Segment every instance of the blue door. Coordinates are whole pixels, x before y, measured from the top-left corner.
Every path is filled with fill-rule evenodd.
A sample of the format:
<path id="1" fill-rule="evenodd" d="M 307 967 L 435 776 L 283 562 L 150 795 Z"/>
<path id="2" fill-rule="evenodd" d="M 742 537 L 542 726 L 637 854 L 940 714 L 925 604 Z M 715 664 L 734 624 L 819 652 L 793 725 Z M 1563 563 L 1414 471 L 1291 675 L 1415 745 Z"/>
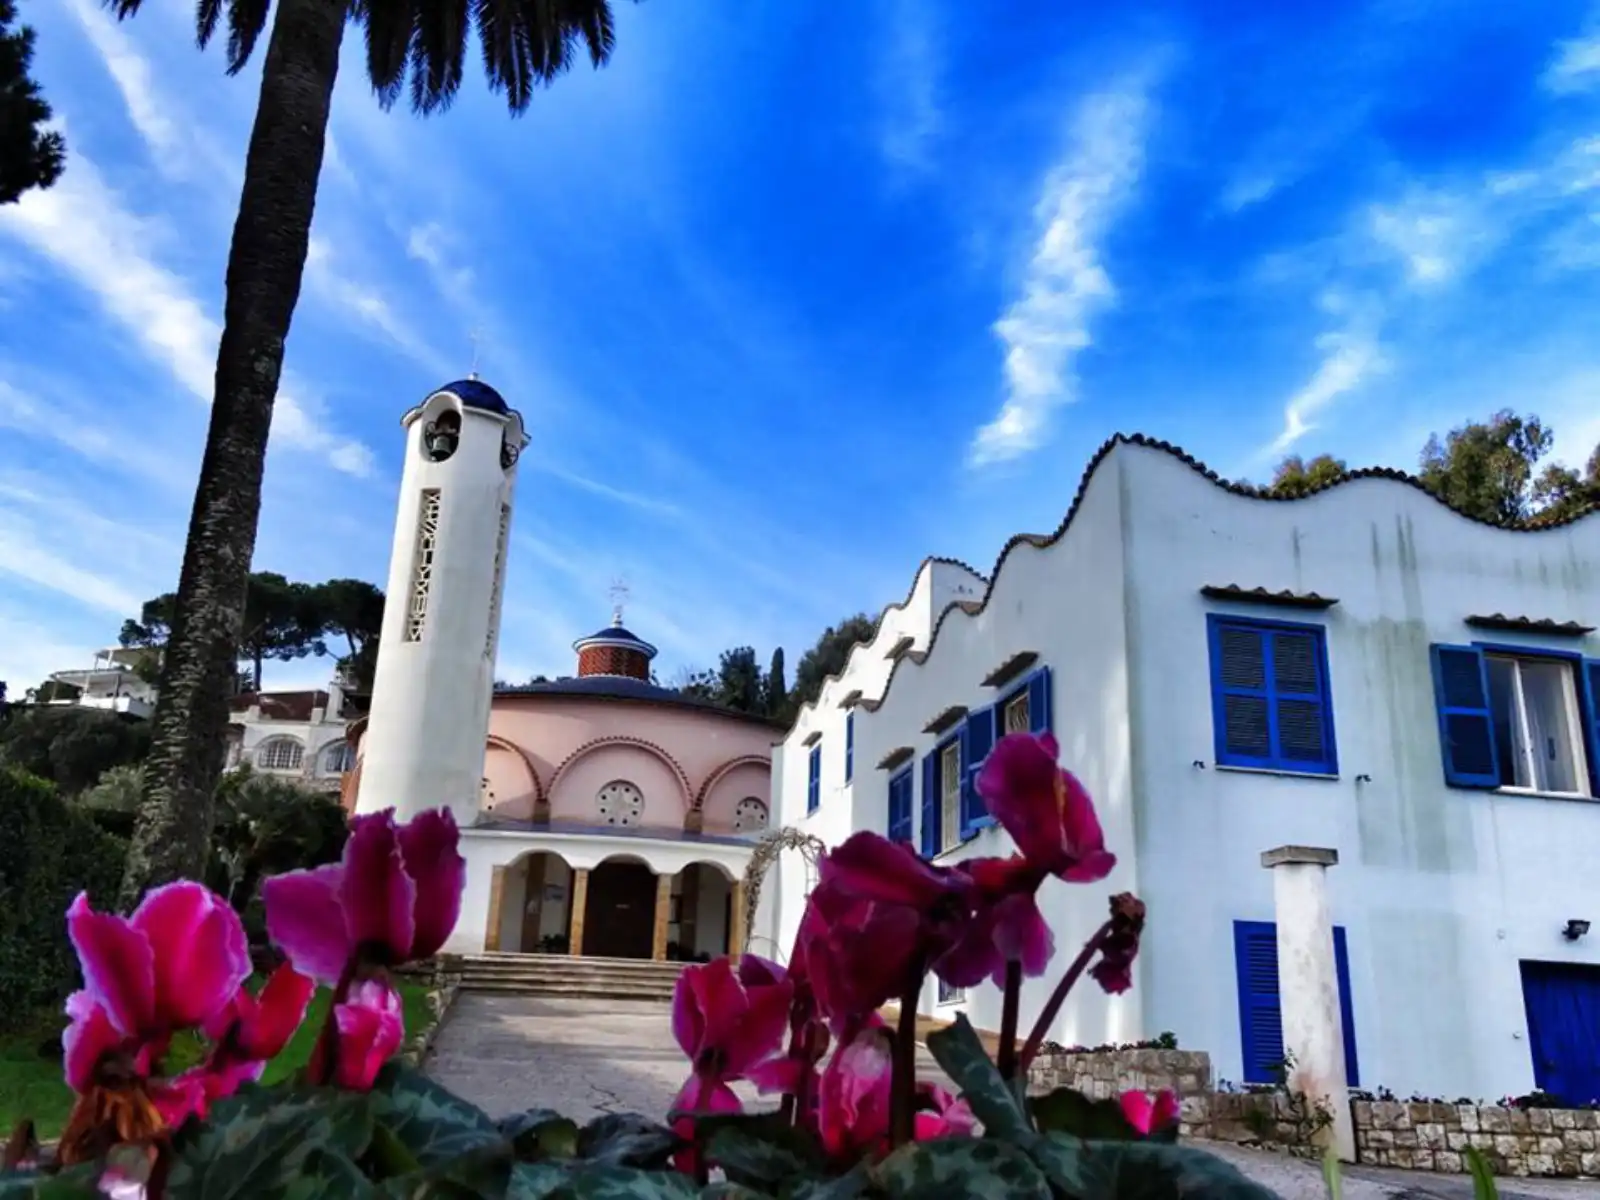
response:
<path id="1" fill-rule="evenodd" d="M 1574 1106 L 1600 1100 L 1600 966 L 1525 961 L 1521 965 L 1523 988 L 1536 1087 Z"/>
<path id="2" fill-rule="evenodd" d="M 1234 930 L 1243 1059 L 1243 1080 L 1248 1083 L 1274 1083 L 1285 1054 L 1282 1029 L 1278 974 L 1276 927 L 1274 922 L 1234 921 Z M 1336 925 L 1333 930 L 1337 982 L 1339 997 L 1348 1086 L 1359 1087 L 1359 1071 L 1345 929 Z"/>

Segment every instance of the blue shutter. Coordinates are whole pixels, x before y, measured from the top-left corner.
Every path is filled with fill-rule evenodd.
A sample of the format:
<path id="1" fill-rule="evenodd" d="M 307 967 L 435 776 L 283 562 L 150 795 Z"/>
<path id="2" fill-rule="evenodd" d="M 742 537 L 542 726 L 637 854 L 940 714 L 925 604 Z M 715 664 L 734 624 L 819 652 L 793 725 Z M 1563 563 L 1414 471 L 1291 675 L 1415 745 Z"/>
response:
<path id="1" fill-rule="evenodd" d="M 847 784 L 853 779 L 854 727 L 854 711 L 847 713 L 846 730 L 845 764 L 844 779 Z"/>
<path id="2" fill-rule="evenodd" d="M 1335 925 L 1333 932 L 1339 1000 L 1341 1007 L 1341 1027 L 1348 1087 L 1359 1087 L 1359 1072 L 1347 947 L 1345 928 Z"/>
<path id="3" fill-rule="evenodd" d="M 1280 765 L 1289 769 L 1308 770 L 1319 769 L 1337 773 L 1322 632 L 1278 629 L 1270 633 L 1275 756 Z"/>
<path id="4" fill-rule="evenodd" d="M 1269 767 L 1273 762 L 1272 701 L 1268 667 L 1269 636 L 1266 630 L 1212 620 L 1210 631 L 1215 753 L 1218 764 Z"/>
<path id="5" fill-rule="evenodd" d="M 1277 954 L 1275 924 L 1268 922 L 1235 921 L 1234 928 L 1244 1083 L 1272 1083 L 1276 1081 L 1274 1071 L 1281 1063 L 1284 1053 L 1278 985 Z"/>
<path id="6" fill-rule="evenodd" d="M 961 732 L 961 757 L 962 779 L 961 808 L 961 835 L 963 839 L 973 836 L 977 830 L 994 822 L 976 788 L 978 772 L 993 746 L 995 739 L 996 709 L 985 708 L 969 714 Z"/>
<path id="7" fill-rule="evenodd" d="M 909 767 L 891 777 L 889 787 L 888 837 L 892 841 L 912 844 L 912 801 L 913 777 Z"/>
<path id="8" fill-rule="evenodd" d="M 820 778 L 821 748 L 820 743 L 811 748 L 808 763 L 808 779 L 807 810 L 808 814 L 818 811 L 820 804 Z"/>
<path id="9" fill-rule="evenodd" d="M 1446 783 L 1455 787 L 1492 788 L 1500 786 L 1500 772 L 1485 657 L 1477 647 L 1436 644 L 1430 647 Z"/>
<path id="10" fill-rule="evenodd" d="M 1050 667 L 1044 666 L 1035 671 L 1028 680 L 1030 732 L 1040 734 L 1054 731 L 1052 674 Z"/>
<path id="11" fill-rule="evenodd" d="M 1588 738 L 1588 758 L 1591 777 L 1591 794 L 1600 798 L 1600 660 L 1590 659 L 1582 663 L 1583 686 L 1579 689 L 1585 709 Z"/>
<path id="12" fill-rule="evenodd" d="M 921 830 L 920 838 L 923 855 L 930 858 L 938 853 L 941 843 L 939 824 L 940 807 L 939 800 L 938 753 L 926 755 L 922 761 Z"/>
<path id="13" fill-rule="evenodd" d="M 1273 1083 L 1284 1056 L 1275 922 L 1234 921 L 1243 1060 L 1243 1078 L 1246 1083 Z M 1343 926 L 1334 926 L 1333 938 L 1348 1086 L 1360 1086 L 1346 936 Z"/>

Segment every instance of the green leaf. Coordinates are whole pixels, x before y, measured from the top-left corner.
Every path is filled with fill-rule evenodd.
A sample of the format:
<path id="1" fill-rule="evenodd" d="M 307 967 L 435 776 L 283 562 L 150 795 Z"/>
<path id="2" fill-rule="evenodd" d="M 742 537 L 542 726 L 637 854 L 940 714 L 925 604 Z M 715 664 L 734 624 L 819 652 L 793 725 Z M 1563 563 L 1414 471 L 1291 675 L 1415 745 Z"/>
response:
<path id="1" fill-rule="evenodd" d="M 620 1166 L 598 1165 L 585 1167 L 574 1173 L 565 1186 L 551 1195 L 553 1200 L 669 1200 L 697 1200 L 700 1191 L 686 1175 L 673 1171 L 649 1171 Z"/>
<path id="2" fill-rule="evenodd" d="M 1084 1195 L 1130 1200 L 1266 1200 L 1277 1200 L 1275 1193 L 1247 1178 L 1228 1162 L 1216 1156 L 1190 1147 L 1144 1142 L 1105 1141 L 1083 1143 Z"/>
<path id="3" fill-rule="evenodd" d="M 513 1166 L 509 1186 L 506 1194 L 507 1200 L 543 1200 L 554 1195 L 569 1180 L 570 1172 L 567 1166 L 548 1162 L 536 1163 L 519 1162 Z"/>
<path id="4" fill-rule="evenodd" d="M 698 1193 L 700 1200 L 771 1200 L 770 1193 L 756 1190 L 742 1184 L 730 1181 L 718 1181 L 710 1184 Z"/>
<path id="5" fill-rule="evenodd" d="M 1029 1098 L 1028 1105 L 1037 1128 L 1044 1133 L 1063 1133 L 1087 1140 L 1141 1140 L 1141 1135 L 1126 1119 L 1119 1101 L 1114 1099 L 1093 1100 L 1084 1094 L 1069 1087 L 1060 1087 L 1047 1094 Z"/>
<path id="6" fill-rule="evenodd" d="M 1322 1160 L 1322 1173 L 1328 1200 L 1342 1200 L 1342 1170 L 1335 1149 L 1329 1145 L 1325 1150 Z"/>
<path id="7" fill-rule="evenodd" d="M 368 1156 L 369 1165 L 381 1179 L 402 1176 L 421 1170 L 421 1165 L 411 1151 L 383 1121 L 375 1121 Z"/>
<path id="8" fill-rule="evenodd" d="M 1084 1147 L 1082 1140 L 1064 1133 L 1050 1133 L 1035 1136 L 1026 1146 L 1028 1152 L 1058 1193 L 1076 1197 L 1085 1194 L 1083 1157 Z"/>
<path id="9" fill-rule="evenodd" d="M 584 1127 L 578 1135 L 578 1156 L 601 1164 L 658 1169 L 665 1166 L 673 1152 L 682 1146 L 683 1142 L 670 1128 L 637 1114 L 604 1114 Z"/>
<path id="10" fill-rule="evenodd" d="M 371 1095 L 372 1111 L 425 1168 L 454 1160 L 465 1153 L 504 1141 L 490 1117 L 412 1068 L 392 1062 L 384 1068 Z"/>
<path id="11" fill-rule="evenodd" d="M 327 1124 L 327 1146 L 352 1161 L 361 1158 L 367 1151 L 373 1137 L 376 1123 L 372 1094 L 332 1089 L 320 1089 L 307 1096 L 307 1104 L 318 1113 Z"/>
<path id="12" fill-rule="evenodd" d="M 977 1200 L 1048 1200 L 1053 1195 L 1046 1177 L 1022 1149 L 1009 1142 L 992 1139 L 950 1138 L 904 1145 L 892 1153 L 872 1171 L 877 1183 L 893 1200 L 953 1200 L 954 1196 Z"/>
<path id="13" fill-rule="evenodd" d="M 250 1089 L 213 1106 L 207 1122 L 188 1122 L 174 1139 L 173 1161 L 166 1188 L 170 1200 L 229 1200 L 233 1197 L 283 1196 L 311 1154 L 326 1147 L 332 1128 L 317 1109 L 262 1089 Z"/>
<path id="14" fill-rule="evenodd" d="M 527 1162 L 556 1158 L 569 1159 L 575 1157 L 578 1151 L 579 1129 L 576 1122 L 550 1109 L 540 1108 L 500 1119 L 497 1123 L 500 1134 L 509 1138 L 515 1155 L 520 1160 Z"/>
<path id="15" fill-rule="evenodd" d="M 513 1141 L 521 1134 L 557 1119 L 566 1119 L 559 1111 L 548 1108 L 539 1107 L 508 1115 L 495 1120 L 496 1128 L 503 1137 Z"/>
<path id="16" fill-rule="evenodd" d="M 1016 1094 L 1002 1078 L 964 1014 L 958 1014 L 952 1025 L 929 1034 L 926 1040 L 929 1051 L 956 1086 L 989 1136 L 1017 1140 L 1030 1130 L 1026 1113 L 1018 1102 Z"/>
<path id="17" fill-rule="evenodd" d="M 1498 1192 L 1492 1168 L 1485 1157 L 1477 1147 L 1465 1147 L 1462 1153 L 1473 1182 L 1474 1196 L 1475 1200 L 1498 1200 Z"/>
<path id="18" fill-rule="evenodd" d="M 510 1190 L 514 1165 L 508 1143 L 498 1140 L 491 1144 L 468 1151 L 453 1159 L 436 1163 L 411 1174 L 385 1180 L 380 1192 L 381 1196 L 418 1200 L 445 1200 L 449 1198 L 498 1198 L 507 1196 Z"/>
<path id="19" fill-rule="evenodd" d="M 771 1187 L 796 1176 L 804 1178 L 820 1173 L 824 1161 L 821 1147 L 812 1135 L 789 1124 L 777 1113 L 731 1114 L 698 1118 L 698 1133 L 706 1139 L 707 1160 L 725 1171 L 731 1180 Z"/>
<path id="20" fill-rule="evenodd" d="M 823 1179 L 797 1179 L 786 1182 L 780 1193 L 784 1200 L 855 1200 L 863 1194 L 871 1181 L 869 1164 L 862 1162 L 845 1175 Z"/>
<path id="21" fill-rule="evenodd" d="M 301 1174 L 285 1192 L 286 1200 L 359 1200 L 376 1195 L 375 1187 L 352 1161 L 340 1154 L 320 1149 L 309 1156 Z"/>

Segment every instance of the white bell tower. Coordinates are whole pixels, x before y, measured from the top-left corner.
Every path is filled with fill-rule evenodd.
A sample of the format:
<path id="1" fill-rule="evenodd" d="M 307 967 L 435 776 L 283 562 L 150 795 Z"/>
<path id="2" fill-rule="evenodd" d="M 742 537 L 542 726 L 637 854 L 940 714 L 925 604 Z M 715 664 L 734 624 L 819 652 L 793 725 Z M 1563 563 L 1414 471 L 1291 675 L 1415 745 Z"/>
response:
<path id="1" fill-rule="evenodd" d="M 381 635 L 355 809 L 360 814 L 393 807 L 402 822 L 422 810 L 448 805 L 465 827 L 478 813 L 517 461 L 528 440 L 521 418 L 494 389 L 473 377 L 441 387 L 403 417 L 406 447 Z"/>

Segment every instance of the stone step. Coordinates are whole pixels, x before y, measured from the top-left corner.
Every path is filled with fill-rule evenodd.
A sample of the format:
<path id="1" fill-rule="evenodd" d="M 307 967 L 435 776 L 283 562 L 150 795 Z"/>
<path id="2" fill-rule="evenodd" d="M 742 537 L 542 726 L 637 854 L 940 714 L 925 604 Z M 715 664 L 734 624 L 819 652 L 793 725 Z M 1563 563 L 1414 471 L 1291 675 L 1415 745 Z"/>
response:
<path id="1" fill-rule="evenodd" d="M 498 993 L 634 999 L 669 1001 L 684 964 L 643 960 L 577 957 L 560 955 L 526 955 L 502 953 L 488 953 L 462 957 L 454 963 L 464 990 Z"/>

